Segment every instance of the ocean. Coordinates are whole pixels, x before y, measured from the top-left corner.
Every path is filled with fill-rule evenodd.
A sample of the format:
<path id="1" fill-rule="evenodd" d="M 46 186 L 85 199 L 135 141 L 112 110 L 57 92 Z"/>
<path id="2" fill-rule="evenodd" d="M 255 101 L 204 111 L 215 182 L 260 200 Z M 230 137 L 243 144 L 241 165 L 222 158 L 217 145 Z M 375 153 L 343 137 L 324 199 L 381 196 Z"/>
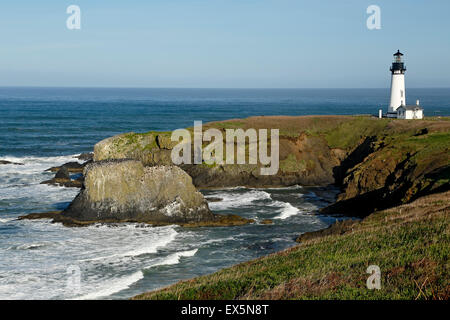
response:
<path id="1" fill-rule="evenodd" d="M 180 280 L 214 272 L 222 268 L 269 254 L 295 245 L 295 238 L 301 233 L 325 228 L 340 217 L 320 215 L 318 210 L 333 201 L 338 191 L 334 188 L 295 186 L 277 189 L 251 189 L 240 187 L 230 189 L 202 191 L 207 197 L 217 197 L 223 200 L 209 203 L 214 213 L 233 213 L 257 220 L 272 219 L 273 225 L 255 224 L 237 227 L 185 229 L 177 226 L 151 227 L 140 224 L 110 225 L 98 225 L 82 228 L 67 228 L 48 220 L 32 221 L 17 221 L 17 217 L 26 213 L 63 210 L 77 194 L 78 189 L 41 185 L 40 182 L 54 176 L 45 169 L 71 161 L 78 161 L 73 156 L 92 150 L 95 143 L 107 137 L 124 132 L 144 132 L 152 130 L 170 130 L 192 126 L 195 119 L 205 122 L 258 115 L 361 114 L 377 114 L 379 108 L 387 109 L 389 89 L 156 89 L 46 88 L 0 88 L 0 159 L 25 164 L 21 166 L 12 164 L 0 165 L 0 299 L 125 299 L 146 291 L 163 287 Z M 450 89 L 408 89 L 408 104 L 419 98 L 427 116 L 450 116 Z M 73 286 L 73 270 L 77 271 L 78 285 Z"/>

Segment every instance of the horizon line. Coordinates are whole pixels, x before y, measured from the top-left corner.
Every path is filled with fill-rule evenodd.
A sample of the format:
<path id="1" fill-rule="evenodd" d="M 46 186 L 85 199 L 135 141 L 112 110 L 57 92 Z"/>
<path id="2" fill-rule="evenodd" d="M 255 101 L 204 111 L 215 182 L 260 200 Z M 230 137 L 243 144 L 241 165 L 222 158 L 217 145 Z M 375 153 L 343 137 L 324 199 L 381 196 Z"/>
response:
<path id="1" fill-rule="evenodd" d="M 156 87 L 134 86 L 42 86 L 26 85 L 22 86 L 18 85 L 8 85 L 6 86 L 0 85 L 0 88 L 19 88 L 52 89 L 155 89 L 172 90 L 176 89 L 189 90 L 316 90 L 323 90 L 325 89 L 330 90 L 334 90 L 377 89 L 389 89 L 389 87 Z M 450 87 L 419 87 L 408 87 L 408 89 L 450 89 Z"/>

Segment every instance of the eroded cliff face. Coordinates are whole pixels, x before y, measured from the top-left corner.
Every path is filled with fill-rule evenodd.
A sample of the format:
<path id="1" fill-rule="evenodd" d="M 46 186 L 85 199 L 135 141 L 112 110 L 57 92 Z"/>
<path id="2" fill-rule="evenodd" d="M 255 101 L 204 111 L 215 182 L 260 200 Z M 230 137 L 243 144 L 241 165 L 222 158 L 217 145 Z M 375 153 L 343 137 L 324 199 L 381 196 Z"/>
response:
<path id="1" fill-rule="evenodd" d="M 198 165 L 190 164 L 183 164 L 179 166 L 192 177 L 195 186 L 201 188 L 209 188 L 243 186 L 255 187 L 272 186 L 288 186 L 297 184 L 304 185 L 328 185 L 334 183 L 333 167 L 338 166 L 345 152 L 341 150 L 329 148 L 325 139 L 313 136 L 309 136 L 304 132 L 295 137 L 281 136 L 280 143 L 279 171 L 274 175 L 261 175 L 261 164 L 220 164 L 208 165 L 204 163 Z M 141 161 L 145 166 L 164 165 L 171 165 L 171 150 L 177 143 L 170 141 L 170 136 L 166 133 L 149 133 L 143 134 L 127 133 L 108 138 L 96 144 L 94 150 L 94 161 L 129 158 Z M 236 150 L 236 146 L 232 147 Z"/>
<path id="2" fill-rule="evenodd" d="M 339 164 L 339 158 L 327 145 L 325 140 L 317 137 L 310 137 L 305 134 L 295 137 L 284 137 L 280 138 L 280 152 L 279 171 L 274 175 L 262 175 L 260 172 L 261 165 L 252 165 L 248 164 L 236 165 L 216 165 L 212 166 L 202 165 L 183 165 L 181 166 L 188 174 L 192 176 L 194 183 L 197 187 L 206 188 L 244 186 L 254 187 L 302 185 L 328 185 L 334 183 L 332 168 Z"/>
<path id="3" fill-rule="evenodd" d="M 323 210 L 328 213 L 339 213 L 363 216 L 377 209 L 383 209 L 390 206 L 411 201 L 422 195 L 449 189 L 450 145 L 450 120 L 437 120 L 411 121 L 342 116 L 308 116 L 304 117 L 257 117 L 206 124 L 203 129 L 213 127 L 225 132 L 226 128 L 255 129 L 263 128 L 267 129 L 276 128 L 280 130 L 280 163 L 278 172 L 274 175 L 264 176 L 260 174 L 260 164 L 226 165 L 181 165 L 180 167 L 192 177 L 194 185 L 201 188 L 244 186 L 255 187 L 301 185 L 316 185 L 323 186 L 335 184 L 343 189 L 335 204 Z M 170 141 L 169 133 L 150 132 L 143 134 L 128 133 L 109 138 L 98 143 L 95 147 L 95 160 L 131 158 L 141 161 L 146 167 L 162 164 L 171 164 L 170 153 L 175 143 Z"/>
<path id="4" fill-rule="evenodd" d="M 84 172 L 85 178 L 84 187 L 68 208 L 61 215 L 62 219 L 66 218 L 78 221 L 131 221 L 153 223 L 157 222 L 172 223 L 183 223 L 207 221 L 214 221 L 214 216 L 210 211 L 206 201 L 201 193 L 196 190 L 189 175 L 179 168 L 174 166 L 162 166 L 144 167 L 140 161 L 134 160 L 110 160 L 95 162 L 87 166 Z"/>
<path id="5" fill-rule="evenodd" d="M 364 216 L 374 211 L 409 202 L 414 200 L 421 196 L 437 192 L 450 190 L 450 136 L 448 131 L 435 131 L 430 133 L 428 129 L 426 133 L 412 131 L 403 133 L 396 136 L 389 136 L 369 137 L 363 143 L 371 146 L 361 149 L 366 153 L 361 156 L 362 161 L 347 169 L 341 177 L 341 186 L 343 191 L 338 197 L 336 203 L 324 209 L 324 213 L 338 213 Z"/>

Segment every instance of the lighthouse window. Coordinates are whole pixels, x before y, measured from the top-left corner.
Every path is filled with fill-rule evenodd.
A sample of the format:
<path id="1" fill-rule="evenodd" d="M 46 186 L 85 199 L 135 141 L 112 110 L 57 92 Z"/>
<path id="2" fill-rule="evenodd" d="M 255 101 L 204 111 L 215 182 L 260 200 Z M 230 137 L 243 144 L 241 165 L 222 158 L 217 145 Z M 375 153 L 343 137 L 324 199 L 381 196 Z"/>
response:
<path id="1" fill-rule="evenodd" d="M 404 93 L 402 89 L 401 92 L 401 97 L 403 98 Z"/>

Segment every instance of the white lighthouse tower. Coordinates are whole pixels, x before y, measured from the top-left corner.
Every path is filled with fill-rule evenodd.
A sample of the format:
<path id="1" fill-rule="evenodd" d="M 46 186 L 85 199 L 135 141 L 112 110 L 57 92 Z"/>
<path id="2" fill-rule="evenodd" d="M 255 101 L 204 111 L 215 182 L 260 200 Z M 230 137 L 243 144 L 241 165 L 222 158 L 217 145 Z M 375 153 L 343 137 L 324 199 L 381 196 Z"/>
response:
<path id="1" fill-rule="evenodd" d="M 406 101 L 405 80 L 404 76 L 406 69 L 403 59 L 403 54 L 398 50 L 394 55 L 394 60 L 390 69 L 391 73 L 391 81 L 390 102 L 386 116 L 389 118 L 406 119 L 423 119 L 424 114 L 418 100 L 416 101 L 416 105 L 406 105 Z M 380 110 L 379 116 L 381 119 L 382 113 Z"/>
<path id="2" fill-rule="evenodd" d="M 394 60 L 390 69 L 391 73 L 391 82 L 390 103 L 387 116 L 390 117 L 397 117 L 397 109 L 401 106 L 405 106 L 406 104 L 405 79 L 404 75 L 406 70 L 403 60 L 403 54 L 398 50 L 394 55 Z"/>

